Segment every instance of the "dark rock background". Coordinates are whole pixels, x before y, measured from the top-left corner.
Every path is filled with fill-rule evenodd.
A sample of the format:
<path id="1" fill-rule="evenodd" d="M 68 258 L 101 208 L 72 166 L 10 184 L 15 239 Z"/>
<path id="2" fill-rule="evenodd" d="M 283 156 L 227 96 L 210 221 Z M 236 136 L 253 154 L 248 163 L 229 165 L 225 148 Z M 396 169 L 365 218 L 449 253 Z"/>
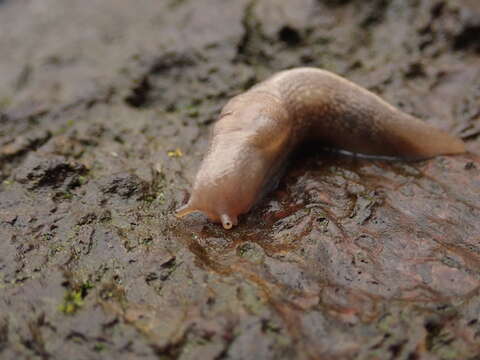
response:
<path id="1" fill-rule="evenodd" d="M 90 0 L 2 0 L 0 6 L 0 359 L 9 359 L 427 359 L 480 359 L 480 3 L 476 0 L 228 0 Z M 466 139 L 470 154 L 412 163 L 366 160 L 305 148 L 295 157 L 279 187 L 229 232 L 197 215 L 179 222 L 171 211 L 186 200 L 191 183 L 206 148 L 210 126 L 226 100 L 278 70 L 303 65 L 321 67 L 339 73 L 376 92 L 397 107 Z"/>

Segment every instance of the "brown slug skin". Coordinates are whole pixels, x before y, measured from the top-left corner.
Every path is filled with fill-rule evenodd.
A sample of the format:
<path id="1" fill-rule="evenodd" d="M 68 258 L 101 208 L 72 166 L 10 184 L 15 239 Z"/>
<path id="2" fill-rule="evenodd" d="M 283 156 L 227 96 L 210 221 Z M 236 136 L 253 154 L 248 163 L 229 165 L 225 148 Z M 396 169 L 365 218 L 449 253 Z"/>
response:
<path id="1" fill-rule="evenodd" d="M 462 141 L 409 115 L 398 110 L 367 90 L 339 76 L 324 70 L 312 68 L 297 68 L 280 72 L 244 93 L 233 98 L 225 105 L 214 128 L 209 149 L 197 174 L 190 199 L 186 205 L 177 210 L 177 216 L 182 217 L 192 212 L 199 211 L 215 222 L 221 222 L 225 230 L 237 225 L 238 215 L 248 212 L 282 168 L 294 147 L 304 140 L 316 140 L 322 146 L 334 147 L 356 153 L 412 159 L 422 159 L 442 154 L 456 154 L 466 152 Z"/>

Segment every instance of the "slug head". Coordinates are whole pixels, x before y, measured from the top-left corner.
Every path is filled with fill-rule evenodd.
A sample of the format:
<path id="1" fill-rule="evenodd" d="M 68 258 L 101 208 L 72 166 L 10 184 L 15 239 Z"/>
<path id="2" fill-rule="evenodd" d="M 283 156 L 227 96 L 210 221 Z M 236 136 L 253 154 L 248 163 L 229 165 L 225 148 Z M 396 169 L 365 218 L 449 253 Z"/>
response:
<path id="1" fill-rule="evenodd" d="M 244 94 L 232 99 L 225 107 L 213 130 L 213 134 L 207 154 L 201 165 L 196 177 L 191 197 L 187 204 L 177 211 L 177 216 L 181 217 L 196 211 L 203 212 L 212 222 L 221 222 L 225 229 L 229 229 L 238 224 L 238 215 L 248 212 L 261 196 L 280 161 L 284 160 L 284 155 L 289 149 L 291 126 L 286 112 L 278 103 L 278 99 L 269 94 L 261 93 L 259 94 Z"/>
<path id="2" fill-rule="evenodd" d="M 212 222 L 221 222 L 225 229 L 229 229 L 238 224 L 238 215 L 248 212 L 258 196 L 265 180 L 265 174 L 263 170 L 263 162 L 261 156 L 250 149 L 239 150 L 234 142 L 222 144 L 220 153 L 214 148 L 204 160 L 196 177 L 191 197 L 186 205 L 177 210 L 177 216 L 182 217 L 190 213 L 197 211 L 204 213 Z"/>

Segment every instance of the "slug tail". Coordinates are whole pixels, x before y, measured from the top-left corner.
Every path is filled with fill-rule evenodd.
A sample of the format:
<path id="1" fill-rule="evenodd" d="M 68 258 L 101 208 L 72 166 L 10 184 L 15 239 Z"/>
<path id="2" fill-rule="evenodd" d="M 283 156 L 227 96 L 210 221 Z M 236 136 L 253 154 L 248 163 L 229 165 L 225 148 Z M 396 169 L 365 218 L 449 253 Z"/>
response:
<path id="1" fill-rule="evenodd" d="M 448 154 L 459 154 L 467 152 L 466 144 L 465 143 L 461 138 L 450 135 L 448 135 L 450 139 L 448 146 Z"/>
<path id="2" fill-rule="evenodd" d="M 445 131 L 436 128 L 419 121 L 409 125 L 414 125 L 407 129 L 399 132 L 402 133 L 405 143 L 408 143 L 406 156 L 411 155 L 418 158 L 428 158 L 440 155 L 450 155 L 461 154 L 466 152 L 465 144 L 462 140 L 451 135 Z M 411 152 L 412 153 L 408 154 L 408 147 Z"/>
<path id="3" fill-rule="evenodd" d="M 460 139 L 451 137 L 449 144 L 446 146 L 444 154 L 446 155 L 450 155 L 461 154 L 466 152 L 466 146 L 464 142 Z"/>

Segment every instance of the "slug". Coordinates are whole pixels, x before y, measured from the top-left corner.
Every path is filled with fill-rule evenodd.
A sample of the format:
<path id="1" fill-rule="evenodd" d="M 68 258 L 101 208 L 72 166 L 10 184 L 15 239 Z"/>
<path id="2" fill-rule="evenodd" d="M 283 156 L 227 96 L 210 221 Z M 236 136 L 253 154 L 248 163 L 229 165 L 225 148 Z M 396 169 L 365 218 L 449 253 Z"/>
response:
<path id="1" fill-rule="evenodd" d="M 297 68 L 280 72 L 230 100 L 224 107 L 214 127 L 209 148 L 196 176 L 191 196 L 187 204 L 177 210 L 176 217 L 182 217 L 196 211 L 203 212 L 212 222 L 220 222 L 226 230 L 238 224 L 238 216 L 248 212 L 278 178 L 292 150 L 301 142 L 314 140 L 323 146 L 333 147 L 360 154 L 386 156 L 407 159 L 423 159 L 442 154 L 456 154 L 465 152 L 465 146 L 462 141 L 407 114 L 402 112 L 367 90 L 339 76 L 325 70 L 313 68 Z"/>

